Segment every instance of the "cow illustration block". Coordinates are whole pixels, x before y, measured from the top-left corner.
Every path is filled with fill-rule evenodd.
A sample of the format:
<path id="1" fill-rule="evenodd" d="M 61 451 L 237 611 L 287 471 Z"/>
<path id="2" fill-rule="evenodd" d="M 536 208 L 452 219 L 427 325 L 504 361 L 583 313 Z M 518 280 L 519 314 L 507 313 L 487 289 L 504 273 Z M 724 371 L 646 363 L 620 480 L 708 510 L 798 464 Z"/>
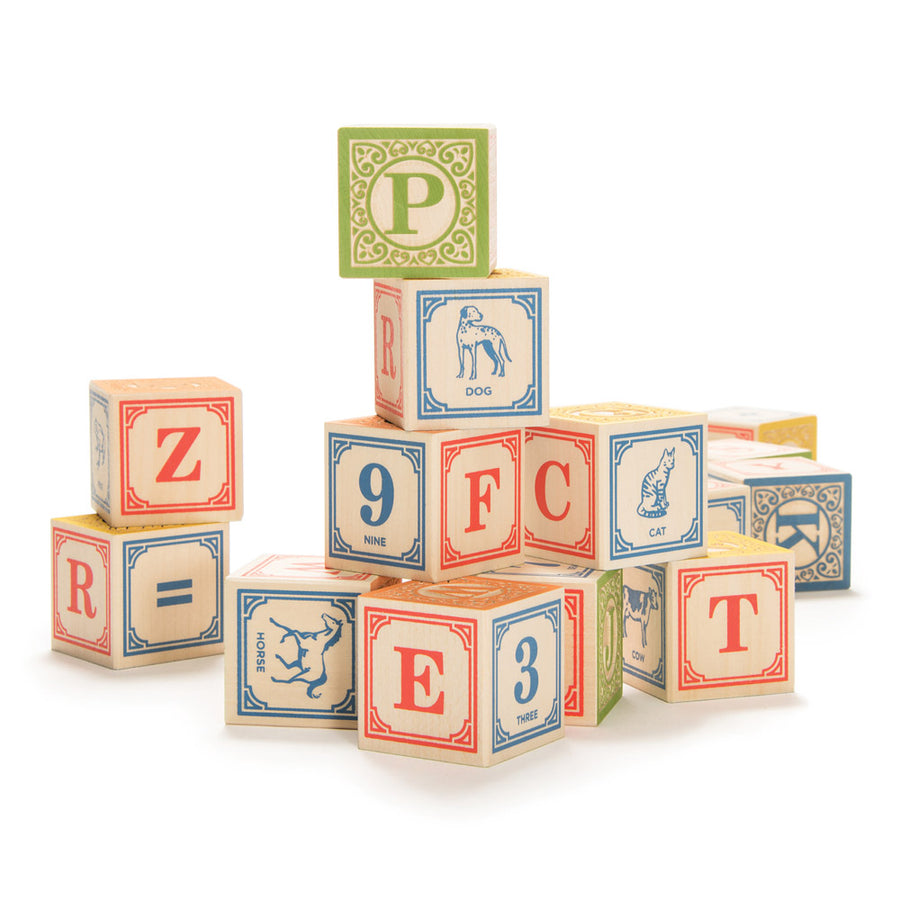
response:
<path id="1" fill-rule="evenodd" d="M 96 515 L 52 519 L 52 649 L 110 668 L 120 669 L 222 653 L 223 647 L 223 596 L 228 563 L 228 524 L 217 524 L 113 529 Z"/>
<path id="2" fill-rule="evenodd" d="M 734 532 L 709 532 L 708 555 L 664 564 L 626 568 L 623 572 L 623 675 L 625 683 L 669 702 L 789 692 L 793 690 L 794 569 L 792 552 Z"/>
<path id="3" fill-rule="evenodd" d="M 738 406 L 709 410 L 709 439 L 738 438 L 808 449 L 812 459 L 816 458 L 817 423 L 816 416 L 803 413 Z"/>
<path id="4" fill-rule="evenodd" d="M 522 561 L 521 469 L 522 437 L 520 429 L 473 431 L 407 432 L 375 416 L 364 418 L 326 423 L 326 563 L 333 567 L 437 582 Z"/>
<path id="5" fill-rule="evenodd" d="M 748 486 L 750 493 L 750 535 L 793 551 L 796 562 L 796 590 L 803 591 L 845 589 L 850 587 L 851 541 L 851 503 L 852 481 L 850 473 L 801 457 L 786 457 L 710 464 L 710 475 Z"/>
<path id="6" fill-rule="evenodd" d="M 393 279 L 374 282 L 375 394 L 376 413 L 406 430 L 439 430 L 453 427 L 484 428 L 548 424 L 549 417 L 548 396 L 548 279 L 507 270 L 497 270 L 487 279 Z"/>
<path id="7" fill-rule="evenodd" d="M 495 130 L 491 127 L 344 127 L 338 133 L 340 273 L 343 277 L 455 278 L 488 276 L 496 264 L 496 165 Z"/>
<path id="8" fill-rule="evenodd" d="M 227 576 L 226 582 L 225 637 L 225 721 L 230 724 L 276 725 L 300 727 L 355 728 L 357 721 L 357 694 L 355 658 L 358 595 L 394 583 L 387 577 L 336 570 L 325 566 L 321 557 L 274 554 L 261 556 Z"/>
<path id="9" fill-rule="evenodd" d="M 564 725 L 563 702 L 563 589 L 557 586 L 474 577 L 434 584 L 411 581 L 359 596 L 358 665 L 360 692 L 358 741 L 359 748 L 478 766 L 490 766 L 562 737 Z"/>
<path id="10" fill-rule="evenodd" d="M 750 490 L 747 486 L 714 478 L 708 478 L 708 531 L 732 531 L 744 535 L 749 533 Z"/>
<path id="11" fill-rule="evenodd" d="M 241 391 L 217 378 L 92 381 L 90 387 L 91 495 L 93 509 L 113 527 L 231 521 L 242 518 L 242 460 Z"/>
<path id="12" fill-rule="evenodd" d="M 552 408 L 549 426 L 524 429 L 525 548 L 531 556 L 605 570 L 694 556 L 705 548 L 707 495 L 705 414 L 620 403 Z"/>
<path id="13" fill-rule="evenodd" d="M 622 570 L 605 572 L 542 560 L 527 560 L 520 565 L 488 573 L 483 577 L 558 585 L 564 589 L 564 648 L 565 666 L 564 689 L 564 715 L 566 725 L 595 726 L 604 718 L 622 696 Z"/>

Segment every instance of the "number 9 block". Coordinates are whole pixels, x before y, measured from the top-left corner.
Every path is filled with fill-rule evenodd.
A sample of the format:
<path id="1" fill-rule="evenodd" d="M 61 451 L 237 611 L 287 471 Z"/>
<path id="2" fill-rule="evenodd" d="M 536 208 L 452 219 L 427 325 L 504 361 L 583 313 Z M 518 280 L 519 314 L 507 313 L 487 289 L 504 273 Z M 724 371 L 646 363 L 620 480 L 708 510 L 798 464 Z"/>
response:
<path id="1" fill-rule="evenodd" d="M 412 581 L 360 595 L 357 664 L 360 693 L 358 737 L 359 748 L 478 766 L 489 766 L 563 737 L 563 589 L 557 586 L 474 577 L 433 584 Z"/>

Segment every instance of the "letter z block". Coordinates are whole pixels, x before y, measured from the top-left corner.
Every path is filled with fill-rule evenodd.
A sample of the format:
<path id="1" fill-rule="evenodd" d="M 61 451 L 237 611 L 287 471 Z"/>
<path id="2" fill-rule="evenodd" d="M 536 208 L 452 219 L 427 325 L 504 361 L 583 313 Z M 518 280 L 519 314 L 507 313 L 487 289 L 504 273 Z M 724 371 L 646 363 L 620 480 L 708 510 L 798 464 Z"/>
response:
<path id="1" fill-rule="evenodd" d="M 563 588 L 484 578 L 471 578 L 433 584 L 412 581 L 359 596 L 360 632 L 357 667 L 360 674 L 359 748 L 486 767 L 563 737 Z"/>
<path id="2" fill-rule="evenodd" d="M 496 172 L 495 130 L 490 127 L 345 127 L 338 131 L 340 274 L 345 277 L 377 278 L 382 277 L 487 277 L 496 264 Z"/>
<path id="3" fill-rule="evenodd" d="M 525 428 L 524 479 L 526 552 L 532 556 L 604 570 L 694 556 L 705 550 L 707 496 L 706 415 L 623 403 L 611 403 L 552 409 L 548 428 Z"/>
<path id="4" fill-rule="evenodd" d="M 496 567 L 522 561 L 521 430 L 406 432 L 376 416 L 325 423 L 326 461 L 326 564 L 339 568 L 434 582 L 484 572 Z"/>
<path id="5" fill-rule="evenodd" d="M 242 518 L 242 460 L 241 391 L 216 378 L 95 381 L 90 383 L 91 495 L 93 508 L 112 527 L 232 521 Z"/>
<path id="6" fill-rule="evenodd" d="M 439 430 L 453 427 L 484 428 L 548 424 L 549 417 L 548 394 L 548 279 L 499 269 L 486 279 L 431 280 L 395 279 L 375 282 L 375 407 L 381 417 L 407 430 Z"/>
<path id="7" fill-rule="evenodd" d="M 602 571 L 546 561 L 527 561 L 520 565 L 488 573 L 484 577 L 537 583 L 554 583 L 564 588 L 565 642 L 564 716 L 566 725 L 595 726 L 602 720 L 622 696 L 622 570 Z"/>
<path id="8" fill-rule="evenodd" d="M 851 508 L 852 478 L 848 473 L 802 457 L 788 457 L 709 464 L 710 475 L 748 486 L 750 493 L 750 536 L 795 552 L 797 591 L 845 589 L 850 587 L 851 547 Z"/>
<path id="9" fill-rule="evenodd" d="M 223 610 L 225 579 L 228 568 L 228 524 L 217 524 L 113 529 L 95 514 L 55 519 L 51 523 L 53 579 L 52 616 L 52 649 L 116 670 L 221 653 L 223 649 Z"/>
<path id="10" fill-rule="evenodd" d="M 736 406 L 709 410 L 709 440 L 731 437 L 809 449 L 812 459 L 816 458 L 817 417 L 803 413 Z"/>
<path id="11" fill-rule="evenodd" d="M 229 575 L 226 581 L 225 644 L 225 722 L 231 724 L 276 725 L 300 727 L 357 728 L 357 694 L 355 660 L 356 628 L 356 600 L 359 595 L 394 583 L 387 577 L 328 569 L 320 556 L 263 555 Z"/>
<path id="12" fill-rule="evenodd" d="M 624 637 L 623 641 L 625 683 L 669 702 L 789 692 L 793 690 L 794 574 L 793 553 L 733 532 L 710 532 L 707 556 L 623 570 Z"/>

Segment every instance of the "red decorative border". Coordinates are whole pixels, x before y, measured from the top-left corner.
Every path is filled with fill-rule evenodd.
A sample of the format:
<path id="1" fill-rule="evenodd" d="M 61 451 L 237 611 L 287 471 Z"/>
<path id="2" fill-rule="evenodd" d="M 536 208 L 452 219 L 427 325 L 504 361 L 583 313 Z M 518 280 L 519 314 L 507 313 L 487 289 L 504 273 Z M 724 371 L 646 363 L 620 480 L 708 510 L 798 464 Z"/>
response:
<path id="1" fill-rule="evenodd" d="M 148 513 L 169 513 L 218 512 L 236 509 L 235 402 L 234 397 L 213 397 L 157 400 L 121 401 L 119 409 L 120 419 L 120 459 L 121 515 L 138 515 Z M 216 494 L 201 503 L 174 503 L 154 505 L 140 498 L 131 482 L 130 471 L 129 436 L 136 420 L 151 409 L 205 409 L 219 416 L 227 430 L 226 451 L 226 480 Z"/>
<path id="2" fill-rule="evenodd" d="M 413 612 L 403 613 L 396 610 L 367 607 L 364 611 L 363 622 L 363 673 L 365 688 L 365 707 L 361 711 L 365 736 L 374 740 L 383 740 L 419 746 L 440 748 L 472 753 L 477 752 L 478 729 L 477 724 L 477 688 L 478 684 L 477 659 L 477 620 L 473 619 Z M 461 640 L 468 657 L 468 706 L 462 727 L 446 739 L 395 730 L 379 716 L 372 702 L 373 664 L 373 644 L 381 628 L 388 624 L 397 622 L 445 626 Z"/>
<path id="3" fill-rule="evenodd" d="M 298 567 L 295 574 L 282 571 L 269 573 L 265 569 L 274 562 L 295 557 L 283 554 L 271 554 L 260 560 L 256 565 L 243 571 L 234 573 L 235 577 L 245 578 L 254 577 L 289 580 L 295 578 L 299 580 L 323 580 L 368 581 L 372 576 L 368 574 L 351 572 L 336 569 L 326 566 L 322 558 L 310 558 L 308 568 Z M 308 577 L 303 573 L 309 573 Z"/>
<path id="4" fill-rule="evenodd" d="M 584 589 L 566 588 L 564 592 L 564 601 L 565 611 L 574 634 L 573 684 L 566 685 L 564 708 L 564 715 L 578 717 L 584 716 Z"/>
<path id="5" fill-rule="evenodd" d="M 522 546 L 521 507 L 521 432 L 517 430 L 449 441 L 441 445 L 440 552 L 440 564 L 442 569 L 451 569 L 477 562 L 487 562 L 518 554 Z M 453 462 L 467 447 L 499 445 L 510 453 L 515 472 L 515 503 L 514 520 L 507 537 L 497 546 L 465 555 L 452 546 L 449 533 L 448 512 L 449 507 L 448 500 L 449 492 L 448 479 L 449 469 Z"/>
<path id="6" fill-rule="evenodd" d="M 789 607 L 788 600 L 790 587 L 787 561 L 765 563 L 753 563 L 680 570 L 678 582 L 678 690 L 692 690 L 723 686 L 735 686 L 783 682 L 789 680 Z M 711 678 L 696 672 L 687 656 L 686 639 L 686 610 L 687 602 L 693 589 L 710 575 L 733 574 L 739 575 L 749 573 L 760 574 L 772 581 L 780 598 L 779 635 L 779 647 L 772 662 L 760 672 L 742 676 Z"/>
<path id="7" fill-rule="evenodd" d="M 731 436 L 742 439 L 750 440 L 754 440 L 754 432 L 750 429 L 743 428 L 736 426 L 713 425 L 709 423 L 708 428 L 709 434 L 719 434 Z"/>
<path id="8" fill-rule="evenodd" d="M 587 492 L 588 508 L 588 524 L 582 537 L 570 544 L 554 541 L 536 539 L 526 525 L 523 529 L 525 546 L 557 552 L 565 552 L 578 557 L 593 559 L 596 554 L 595 538 L 597 532 L 595 494 L 596 462 L 596 437 L 591 434 L 564 431 L 559 429 L 536 428 L 525 430 L 524 444 L 526 444 L 537 436 L 571 442 L 579 449 L 584 457 L 588 472 L 589 483 Z"/>
<path id="9" fill-rule="evenodd" d="M 377 281 L 374 284 L 374 326 L 375 350 L 374 369 L 375 399 L 376 409 L 382 408 L 397 415 L 403 415 L 403 392 L 402 337 L 402 316 L 401 291 Z M 380 389 L 379 379 L 380 367 L 378 349 L 379 301 L 386 297 L 396 302 L 399 334 L 396 336 L 395 345 L 398 351 L 396 355 L 399 373 L 399 400 L 396 404 L 389 401 L 384 397 Z M 396 340 L 401 341 L 398 345 Z"/>
<path id="10" fill-rule="evenodd" d="M 58 640 L 96 652 L 106 656 L 111 656 L 111 578 L 110 565 L 111 549 L 110 542 L 97 538 L 91 538 L 79 533 L 55 527 L 52 530 L 52 577 L 53 599 L 53 637 Z M 58 577 L 58 565 L 61 546 L 70 541 L 91 545 L 97 550 L 103 563 L 105 590 L 105 627 L 98 639 L 92 642 L 68 633 L 63 624 L 60 613 L 60 603 Z"/>

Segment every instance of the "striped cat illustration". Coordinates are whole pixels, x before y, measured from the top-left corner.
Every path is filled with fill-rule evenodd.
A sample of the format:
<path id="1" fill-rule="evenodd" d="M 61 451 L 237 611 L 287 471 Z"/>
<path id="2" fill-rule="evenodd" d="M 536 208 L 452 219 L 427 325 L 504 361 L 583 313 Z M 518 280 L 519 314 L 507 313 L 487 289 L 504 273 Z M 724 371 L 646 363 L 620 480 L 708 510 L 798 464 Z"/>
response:
<path id="1" fill-rule="evenodd" d="M 670 474 L 675 465 L 675 447 L 664 450 L 657 466 L 650 470 L 643 478 L 641 488 L 641 500 L 637 510 L 639 515 L 649 518 L 657 518 L 665 515 L 669 505 L 666 492 Z"/>

